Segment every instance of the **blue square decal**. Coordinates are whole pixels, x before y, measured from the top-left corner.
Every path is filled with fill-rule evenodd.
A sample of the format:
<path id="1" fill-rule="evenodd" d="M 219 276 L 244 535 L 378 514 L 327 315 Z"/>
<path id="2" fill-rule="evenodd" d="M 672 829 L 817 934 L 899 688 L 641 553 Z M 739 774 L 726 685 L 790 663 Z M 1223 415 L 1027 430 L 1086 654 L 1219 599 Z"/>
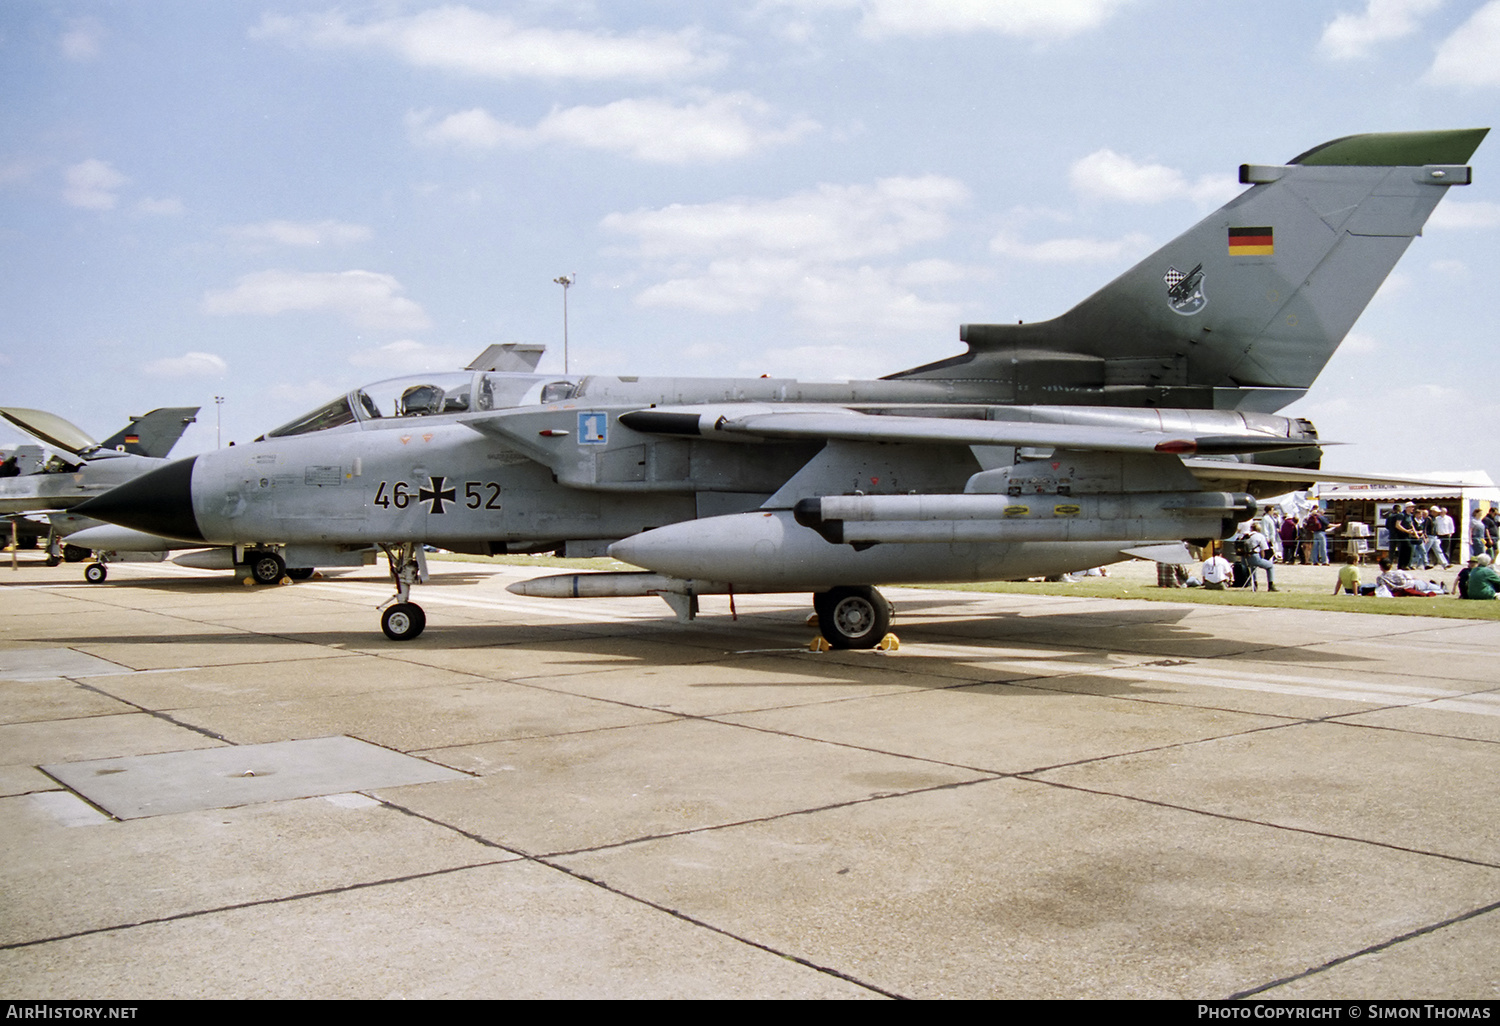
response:
<path id="1" fill-rule="evenodd" d="M 578 434 L 579 444 L 607 444 L 608 415 L 601 412 L 579 412 L 578 417 Z"/>

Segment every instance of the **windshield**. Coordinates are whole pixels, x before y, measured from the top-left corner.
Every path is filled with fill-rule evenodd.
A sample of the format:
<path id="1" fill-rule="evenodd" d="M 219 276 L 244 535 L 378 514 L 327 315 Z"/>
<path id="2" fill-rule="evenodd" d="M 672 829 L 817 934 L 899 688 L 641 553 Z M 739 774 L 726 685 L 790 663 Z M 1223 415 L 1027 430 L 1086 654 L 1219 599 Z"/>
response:
<path id="1" fill-rule="evenodd" d="M 348 397 L 341 397 L 317 409 L 267 433 L 267 437 L 282 437 L 325 430 L 355 422 L 355 417 L 350 407 Z"/>

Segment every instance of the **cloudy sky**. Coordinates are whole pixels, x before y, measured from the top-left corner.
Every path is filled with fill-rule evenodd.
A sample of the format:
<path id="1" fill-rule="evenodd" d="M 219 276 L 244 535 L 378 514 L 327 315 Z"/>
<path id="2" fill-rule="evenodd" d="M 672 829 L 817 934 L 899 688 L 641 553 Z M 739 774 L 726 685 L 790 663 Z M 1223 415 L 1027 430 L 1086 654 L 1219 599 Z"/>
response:
<path id="1" fill-rule="evenodd" d="M 720 2 L 532 0 L 505 3 L 33 0 L 0 4 L 0 404 L 49 408 L 101 438 L 156 405 L 204 405 L 179 454 L 215 446 L 214 396 L 222 396 L 223 438 L 245 440 L 355 385 L 417 369 L 457 369 L 491 342 L 545 342 L 545 369 L 562 370 L 562 274 L 578 276 L 568 298 L 573 372 L 857 378 L 878 376 L 961 352 L 959 323 L 1042 319 L 1060 313 L 1236 193 L 1239 163 L 1278 163 L 1331 138 L 1360 132 L 1492 126 L 1500 109 L 1500 0 L 724 0 Z M 1290 409 L 1347 446 L 1329 451 L 1328 468 L 1399 471 L 1484 469 L 1500 481 L 1500 136 L 1475 154 L 1476 184 L 1452 191 L 1307 398 Z"/>

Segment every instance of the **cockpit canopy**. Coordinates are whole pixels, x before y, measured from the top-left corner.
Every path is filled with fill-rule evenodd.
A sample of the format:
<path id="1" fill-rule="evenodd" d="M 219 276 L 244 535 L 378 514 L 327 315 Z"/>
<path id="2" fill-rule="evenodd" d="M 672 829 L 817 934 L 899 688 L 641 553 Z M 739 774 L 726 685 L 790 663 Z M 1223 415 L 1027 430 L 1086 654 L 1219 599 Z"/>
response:
<path id="1" fill-rule="evenodd" d="M 576 379 L 557 379 L 542 375 L 484 372 L 413 375 L 375 383 L 338 398 L 265 434 L 264 438 L 284 437 L 322 431 L 373 421 L 439 416 L 561 402 L 578 396 L 581 387 Z"/>

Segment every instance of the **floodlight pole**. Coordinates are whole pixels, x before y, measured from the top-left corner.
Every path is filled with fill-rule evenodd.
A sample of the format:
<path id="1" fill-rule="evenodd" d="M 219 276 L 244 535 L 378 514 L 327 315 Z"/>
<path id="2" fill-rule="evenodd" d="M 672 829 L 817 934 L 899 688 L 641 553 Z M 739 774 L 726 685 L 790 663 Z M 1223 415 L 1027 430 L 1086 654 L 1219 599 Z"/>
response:
<path id="1" fill-rule="evenodd" d="M 572 276 L 564 275 L 554 279 L 554 282 L 561 285 L 563 289 L 563 317 L 564 339 L 564 370 L 565 376 L 569 371 L 568 340 L 568 290 L 576 281 L 576 271 Z"/>
<path id="2" fill-rule="evenodd" d="M 216 395 L 214 398 L 216 405 L 216 449 L 221 448 L 222 405 L 225 397 Z"/>

